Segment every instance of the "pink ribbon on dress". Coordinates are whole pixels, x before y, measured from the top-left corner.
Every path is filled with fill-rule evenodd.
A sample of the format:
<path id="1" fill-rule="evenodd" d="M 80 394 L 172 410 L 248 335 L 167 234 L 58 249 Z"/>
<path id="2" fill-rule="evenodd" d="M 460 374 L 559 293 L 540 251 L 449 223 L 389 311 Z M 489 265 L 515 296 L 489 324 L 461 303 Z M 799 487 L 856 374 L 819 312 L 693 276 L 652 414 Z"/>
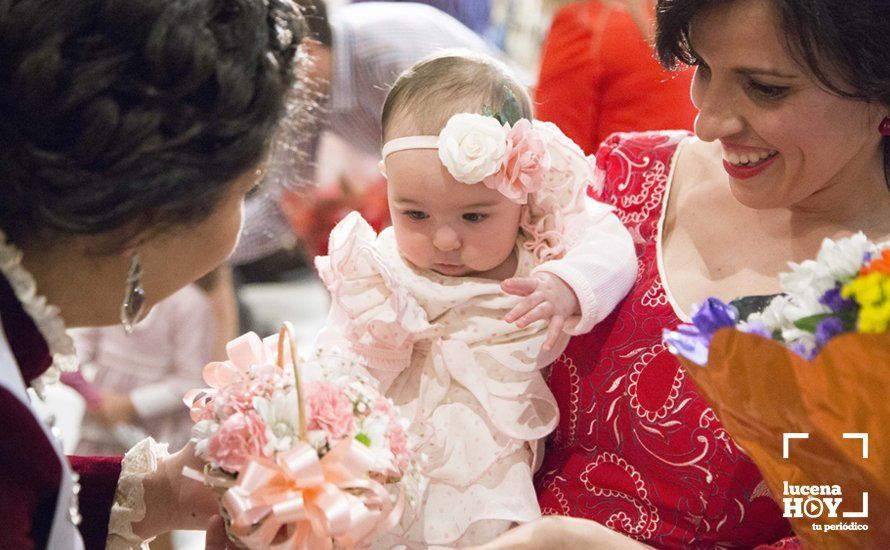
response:
<path id="1" fill-rule="evenodd" d="M 269 548 L 273 550 L 333 549 L 333 541 L 351 549 L 368 537 L 392 528 L 399 520 L 403 505 L 402 495 L 395 506 L 383 485 L 367 478 L 373 459 L 366 447 L 351 440 L 343 440 L 319 460 L 317 451 L 305 442 L 297 442 L 292 450 L 279 456 L 275 462 L 264 458 L 251 459 L 238 477 L 237 484 L 226 492 L 222 501 L 232 520 L 231 532 L 250 548 Z"/>

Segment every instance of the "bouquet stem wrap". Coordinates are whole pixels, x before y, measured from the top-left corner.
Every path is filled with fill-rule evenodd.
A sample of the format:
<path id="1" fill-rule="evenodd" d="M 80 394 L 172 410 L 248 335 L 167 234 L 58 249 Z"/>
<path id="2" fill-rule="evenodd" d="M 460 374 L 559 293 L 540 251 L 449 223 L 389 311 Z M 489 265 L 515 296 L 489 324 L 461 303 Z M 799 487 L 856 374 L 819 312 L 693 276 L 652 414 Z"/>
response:
<path id="1" fill-rule="evenodd" d="M 789 517 L 795 532 L 807 548 L 887 548 L 890 543 L 890 333 L 872 334 L 847 333 L 832 339 L 811 363 L 775 341 L 730 329 L 720 329 L 714 334 L 705 368 L 679 356 L 685 368 L 730 434 L 758 466 L 777 502 L 784 507 L 786 484 L 800 486 L 840 486 L 843 500 L 836 517 Z M 809 438 L 789 442 L 789 458 L 783 458 L 783 433 L 807 433 Z M 844 511 L 857 513 L 863 510 L 863 493 L 868 493 L 868 517 L 843 516 Z M 844 434 L 868 434 L 867 458 L 863 458 L 863 440 L 855 438 L 844 438 Z M 868 526 L 868 530 L 841 530 L 842 524 L 854 522 Z"/>

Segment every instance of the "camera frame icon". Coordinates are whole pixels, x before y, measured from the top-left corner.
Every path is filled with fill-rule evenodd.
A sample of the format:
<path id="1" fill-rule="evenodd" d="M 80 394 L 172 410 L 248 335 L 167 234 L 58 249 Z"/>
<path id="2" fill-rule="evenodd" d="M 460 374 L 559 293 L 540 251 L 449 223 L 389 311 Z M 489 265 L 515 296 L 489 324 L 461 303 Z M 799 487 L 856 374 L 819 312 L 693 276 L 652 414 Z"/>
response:
<path id="1" fill-rule="evenodd" d="M 809 433 L 805 432 L 787 432 L 783 434 L 783 459 L 790 459 L 790 441 L 797 439 L 809 439 Z M 868 450 L 869 434 L 857 432 L 846 432 L 842 434 L 843 439 L 857 439 L 861 440 L 862 449 L 861 458 L 867 460 L 869 455 Z M 861 492 L 862 500 L 862 510 L 858 512 L 843 512 L 843 517 L 858 518 L 864 518 L 868 517 L 868 492 Z"/>

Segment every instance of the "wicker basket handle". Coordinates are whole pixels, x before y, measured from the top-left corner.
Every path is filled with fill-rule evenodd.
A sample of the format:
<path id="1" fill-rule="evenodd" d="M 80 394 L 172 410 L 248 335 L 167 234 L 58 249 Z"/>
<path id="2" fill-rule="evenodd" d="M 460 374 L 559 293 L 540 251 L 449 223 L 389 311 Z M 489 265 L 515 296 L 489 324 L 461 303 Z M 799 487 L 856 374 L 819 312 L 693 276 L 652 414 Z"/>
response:
<path id="1" fill-rule="evenodd" d="M 300 440 L 306 441 L 307 437 L 306 415 L 300 376 L 294 327 L 290 322 L 284 321 L 280 327 L 277 350 L 277 363 L 279 368 L 284 369 L 285 341 L 289 345 L 289 349 L 292 360 L 295 388 L 297 400 L 298 425 Z"/>

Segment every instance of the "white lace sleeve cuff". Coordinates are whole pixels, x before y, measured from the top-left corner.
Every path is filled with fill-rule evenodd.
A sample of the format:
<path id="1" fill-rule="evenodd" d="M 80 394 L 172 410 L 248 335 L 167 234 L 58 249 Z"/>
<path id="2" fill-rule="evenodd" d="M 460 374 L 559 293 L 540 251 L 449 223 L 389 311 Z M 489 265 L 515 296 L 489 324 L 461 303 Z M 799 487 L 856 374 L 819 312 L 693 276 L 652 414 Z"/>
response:
<path id="1" fill-rule="evenodd" d="M 121 471 L 110 516 L 106 548 L 111 550 L 139 548 L 148 550 L 148 544 L 152 539 L 144 541 L 133 533 L 132 524 L 141 521 L 145 516 L 143 478 L 157 470 L 159 459 L 168 456 L 167 444 L 159 444 L 150 437 L 141 441 L 128 451 L 123 459 Z"/>

